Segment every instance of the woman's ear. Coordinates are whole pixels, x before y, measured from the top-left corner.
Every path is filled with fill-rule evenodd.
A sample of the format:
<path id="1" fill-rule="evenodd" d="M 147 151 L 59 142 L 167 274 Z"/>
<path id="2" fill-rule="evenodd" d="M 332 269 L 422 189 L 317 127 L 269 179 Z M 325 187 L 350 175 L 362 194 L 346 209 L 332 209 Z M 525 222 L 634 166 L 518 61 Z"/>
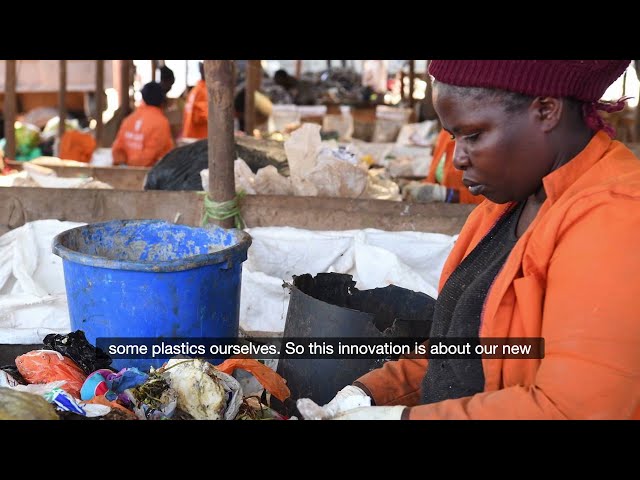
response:
<path id="1" fill-rule="evenodd" d="M 532 103 L 531 107 L 537 120 L 539 121 L 544 131 L 547 132 L 553 130 L 558 124 L 562 115 L 564 106 L 563 100 L 561 98 L 553 97 L 536 97 Z"/>

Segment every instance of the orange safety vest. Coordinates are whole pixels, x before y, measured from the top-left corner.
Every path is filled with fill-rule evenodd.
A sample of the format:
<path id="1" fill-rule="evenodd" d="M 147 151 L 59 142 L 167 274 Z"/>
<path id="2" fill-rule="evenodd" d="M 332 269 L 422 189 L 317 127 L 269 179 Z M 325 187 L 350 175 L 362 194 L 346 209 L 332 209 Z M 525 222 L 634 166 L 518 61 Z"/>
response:
<path id="1" fill-rule="evenodd" d="M 142 103 L 135 111 L 123 120 L 112 147 L 114 161 L 121 153 L 124 157 L 126 164 L 130 166 L 151 167 L 174 147 L 169 123 L 160 107 L 152 106 Z"/>
<path id="2" fill-rule="evenodd" d="M 206 87 L 206 81 L 200 80 L 190 91 L 184 108 L 183 121 L 183 128 L 182 137 L 191 138 L 203 139 L 208 137 L 208 95 Z"/>
<path id="3" fill-rule="evenodd" d="M 420 388 L 428 359 L 403 359 L 389 363 L 357 380 L 370 390 L 377 405 L 408 405 L 410 419 L 640 419 L 640 251 L 637 238 L 640 231 L 640 161 L 627 147 L 599 131 L 585 149 L 569 162 L 546 176 L 543 181 L 547 197 L 534 220 L 517 242 L 489 290 L 481 317 L 480 338 L 543 337 L 545 344 L 544 359 L 482 359 L 485 390 L 472 396 L 419 406 Z M 454 270 L 488 232 L 511 204 L 498 205 L 486 200 L 470 214 L 445 264 L 440 280 L 440 290 Z"/>
<path id="4" fill-rule="evenodd" d="M 95 150 L 97 145 L 96 141 L 92 135 L 88 133 L 84 133 L 74 130 L 65 130 L 60 143 L 58 156 L 62 159 L 72 160 L 89 163 Z"/>

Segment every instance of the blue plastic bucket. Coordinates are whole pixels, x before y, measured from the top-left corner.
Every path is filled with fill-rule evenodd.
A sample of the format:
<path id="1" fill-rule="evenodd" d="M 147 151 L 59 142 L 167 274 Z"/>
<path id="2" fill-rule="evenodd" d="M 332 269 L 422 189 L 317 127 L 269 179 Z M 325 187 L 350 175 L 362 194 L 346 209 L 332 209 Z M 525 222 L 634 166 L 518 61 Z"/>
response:
<path id="1" fill-rule="evenodd" d="M 81 226 L 61 233 L 53 239 L 53 252 L 62 258 L 67 298 L 72 330 L 82 329 L 93 345 L 99 337 L 217 337 L 236 337 L 238 333 L 242 263 L 246 260 L 251 238 L 246 232 L 235 229 L 226 230 L 216 226 L 201 228 L 174 224 L 159 220 L 118 220 Z M 160 359 L 114 359 L 112 366 L 117 369 L 135 367 L 146 371 L 151 366 L 158 368 L 165 360 Z"/>

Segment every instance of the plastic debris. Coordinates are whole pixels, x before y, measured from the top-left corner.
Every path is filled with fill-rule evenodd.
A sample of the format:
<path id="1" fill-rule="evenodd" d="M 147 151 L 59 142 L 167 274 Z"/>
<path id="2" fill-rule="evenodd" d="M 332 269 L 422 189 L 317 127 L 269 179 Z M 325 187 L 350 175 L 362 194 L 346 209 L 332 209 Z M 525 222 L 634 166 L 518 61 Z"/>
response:
<path id="1" fill-rule="evenodd" d="M 198 420 L 216 420 L 220 419 L 231 420 L 235 418 L 242 402 L 242 388 L 236 379 L 229 375 L 218 370 L 211 364 L 198 359 L 172 359 L 161 369 L 169 384 L 178 394 L 178 407 L 185 411 Z"/>
<path id="2" fill-rule="evenodd" d="M 39 384 L 44 384 L 59 380 L 65 380 L 64 389 L 70 394 L 76 398 L 80 398 L 80 390 L 86 378 L 84 372 L 77 366 L 73 360 L 55 351 L 49 350 L 34 350 L 17 357 L 15 361 L 17 367 L 22 376 L 30 383 Z"/>
<path id="3" fill-rule="evenodd" d="M 90 344 L 82 330 L 77 330 L 66 335 L 54 334 L 45 335 L 43 342 L 46 347 L 72 359 L 77 364 L 81 367 L 84 373 L 88 375 L 96 370 L 109 368 L 112 360 L 103 350 Z"/>
<path id="4" fill-rule="evenodd" d="M 107 400 L 114 401 L 128 389 L 136 387 L 144 383 L 148 379 L 148 375 L 135 368 L 125 368 L 116 373 L 107 369 L 101 369 L 94 372 L 89 375 L 84 382 L 80 391 L 80 398 L 83 400 L 90 400 L 97 395 L 104 395 Z M 123 400 L 128 399 L 124 395 Z"/>

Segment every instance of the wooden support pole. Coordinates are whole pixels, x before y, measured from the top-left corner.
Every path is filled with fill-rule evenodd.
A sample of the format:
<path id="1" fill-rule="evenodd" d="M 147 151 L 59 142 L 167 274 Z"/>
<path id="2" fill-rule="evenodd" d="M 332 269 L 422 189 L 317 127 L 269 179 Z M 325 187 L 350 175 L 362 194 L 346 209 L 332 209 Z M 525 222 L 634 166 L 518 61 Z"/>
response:
<path id="1" fill-rule="evenodd" d="M 130 60 L 120 60 L 120 109 L 122 113 L 123 117 L 129 114 L 130 104 L 129 92 L 130 82 Z"/>
<path id="2" fill-rule="evenodd" d="M 104 60 L 96 60 L 96 79 L 95 102 L 95 118 L 96 122 L 95 135 L 96 143 L 98 147 L 102 147 L 103 125 L 103 119 L 102 115 L 104 110 L 104 97 L 105 93 L 104 84 Z"/>
<path id="3" fill-rule="evenodd" d="M 415 73 L 415 60 L 409 60 L 409 92 L 408 97 L 409 103 L 409 107 L 413 110 L 415 102 L 413 95 L 414 91 Z"/>
<path id="4" fill-rule="evenodd" d="M 158 68 L 158 61 L 156 60 L 151 60 L 151 80 L 149 81 L 156 81 L 156 72 Z"/>
<path id="5" fill-rule="evenodd" d="M 67 112 L 66 109 L 66 94 L 67 72 L 67 65 L 66 60 L 59 60 L 59 93 L 58 98 L 59 118 L 58 137 L 60 141 L 65 131 L 66 117 Z"/>
<path id="6" fill-rule="evenodd" d="M 5 149 L 5 158 L 15 159 L 16 155 L 15 130 L 14 126 L 16 114 L 16 60 L 5 60 L 5 88 L 4 107 L 3 111 L 5 124 L 4 125 L 4 135 L 6 140 Z"/>
<path id="7" fill-rule="evenodd" d="M 233 104 L 235 80 L 235 65 L 233 60 L 204 60 L 204 69 L 208 95 L 208 152 L 209 174 L 209 197 L 216 202 L 231 201 L 235 196 L 234 162 L 235 158 L 234 123 L 234 111 Z M 234 227 L 234 218 L 214 222 L 224 228 Z"/>
<path id="8" fill-rule="evenodd" d="M 295 69 L 295 77 L 299 79 L 301 77 L 302 69 L 302 60 L 296 60 Z"/>
<path id="9" fill-rule="evenodd" d="M 244 131 L 249 135 L 253 135 L 253 131 L 255 127 L 256 112 L 255 109 L 255 92 L 259 87 L 262 72 L 260 60 L 249 60 L 247 64 L 244 113 Z"/>

